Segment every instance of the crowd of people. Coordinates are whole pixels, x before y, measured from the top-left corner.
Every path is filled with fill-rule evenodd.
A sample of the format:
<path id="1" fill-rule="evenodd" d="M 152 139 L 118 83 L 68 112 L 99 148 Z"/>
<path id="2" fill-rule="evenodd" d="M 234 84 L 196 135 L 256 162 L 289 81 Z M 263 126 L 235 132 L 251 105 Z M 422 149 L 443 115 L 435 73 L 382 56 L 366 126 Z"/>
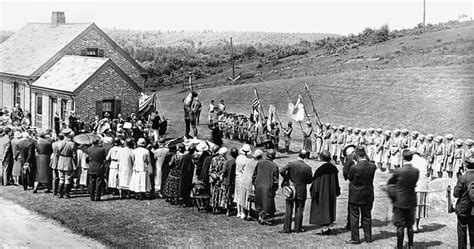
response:
<path id="1" fill-rule="evenodd" d="M 372 210 L 374 199 L 374 176 L 377 168 L 393 173 L 386 188 L 393 201 L 394 223 L 397 227 L 398 248 L 403 247 L 404 228 L 408 231 L 409 246 L 413 246 L 413 233 L 419 229 L 419 219 L 427 217 L 427 190 L 420 187 L 431 180 L 434 171 L 440 178 L 445 170 L 451 178 L 455 172 L 458 177 L 458 184 L 454 189 L 454 195 L 459 198 L 457 204 L 459 245 L 466 245 L 466 228 L 470 228 L 470 236 L 473 240 L 474 219 L 465 206 L 471 204 L 468 197 L 474 165 L 472 140 L 460 141 L 447 134 L 445 144 L 442 137 L 424 136 L 415 131 L 402 130 L 386 131 L 371 128 L 367 130 L 342 126 L 318 125 L 314 132 L 310 121 L 304 130 L 303 148 L 298 151 L 298 158 L 284 165 L 278 165 L 274 162 L 279 146 L 279 135 L 282 130 L 284 137 L 283 152 L 289 153 L 292 129 L 291 121 L 286 128 L 263 118 L 260 125 L 251 117 L 226 113 L 224 101 L 215 107 L 209 117 L 212 139 L 208 141 L 197 139 L 197 94 L 192 93 L 184 100 L 185 120 L 185 136 L 177 139 L 165 139 L 167 121 L 156 112 L 146 119 L 139 119 L 133 114 L 123 119 L 119 113 L 113 120 L 108 113 L 88 124 L 70 115 L 69 122 L 55 121 L 53 129 L 38 132 L 30 125 L 8 126 L 17 122 L 21 115 L 16 114 L 14 119 L 4 110 L 0 117 L 8 122 L 0 128 L 0 161 L 2 168 L 2 185 L 19 185 L 26 191 L 30 189 L 36 194 L 43 189 L 60 198 L 67 198 L 76 193 L 88 193 L 92 201 L 100 201 L 103 195 L 110 193 L 122 198 L 134 198 L 141 200 L 152 198 L 163 198 L 172 205 L 187 207 L 197 207 L 199 211 L 238 217 L 247 221 L 257 220 L 260 225 L 269 225 L 276 211 L 275 199 L 278 188 L 284 192 L 286 207 L 282 233 L 304 232 L 302 224 L 305 205 L 308 194 L 307 184 L 311 201 L 309 222 L 321 227 L 320 234 L 329 235 L 336 219 L 336 201 L 341 192 L 337 164 L 343 164 L 343 176 L 349 183 L 349 195 L 346 228 L 352 232 L 348 244 L 359 244 L 359 221 L 361 221 L 366 243 L 372 243 Z M 222 137 L 244 142 L 240 148 L 224 146 Z M 323 163 L 313 173 L 308 160 L 312 160 L 311 153 Z M 415 163 L 417 157 L 423 159 L 425 164 Z M 251 145 L 266 147 L 252 149 Z M 194 138 L 188 135 L 193 128 Z"/>

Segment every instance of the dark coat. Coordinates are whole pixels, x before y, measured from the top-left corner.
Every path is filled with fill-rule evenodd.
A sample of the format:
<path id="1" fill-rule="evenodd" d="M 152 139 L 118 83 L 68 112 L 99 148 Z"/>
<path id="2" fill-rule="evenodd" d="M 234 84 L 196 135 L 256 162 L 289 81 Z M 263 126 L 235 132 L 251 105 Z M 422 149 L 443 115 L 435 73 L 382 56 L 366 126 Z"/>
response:
<path id="1" fill-rule="evenodd" d="M 285 166 L 280 169 L 280 173 L 284 180 L 285 181 L 290 181 L 294 184 L 295 188 L 296 196 L 295 194 L 295 199 L 300 200 L 307 200 L 307 184 L 310 184 L 312 181 L 312 174 L 311 167 L 306 164 L 303 160 L 294 160 L 296 161 L 291 161 Z"/>
<path id="2" fill-rule="evenodd" d="M 181 169 L 181 175 L 179 187 L 179 196 L 182 198 L 189 198 L 192 188 L 192 183 L 194 171 L 194 166 L 195 168 L 192 158 L 193 154 L 184 154 L 182 158 L 180 167 Z"/>
<path id="3" fill-rule="evenodd" d="M 257 163 L 254 173 L 252 177 L 252 181 L 255 188 L 255 206 L 258 211 L 263 211 L 268 214 L 273 214 L 276 210 L 274 201 L 276 190 L 278 189 L 279 177 L 279 170 L 276 164 L 269 160 L 262 160 Z"/>
<path id="4" fill-rule="evenodd" d="M 152 129 L 158 130 L 160 127 L 160 125 L 161 119 L 159 115 L 156 115 L 152 121 Z"/>
<path id="5" fill-rule="evenodd" d="M 89 174 L 97 174 L 101 175 L 105 174 L 106 168 L 106 167 L 105 163 L 107 154 L 106 150 L 102 147 L 101 147 L 94 145 L 92 146 L 85 151 L 88 155 L 89 170 L 88 171 Z"/>
<path id="6" fill-rule="evenodd" d="M 336 197 L 340 195 L 340 188 L 338 178 L 338 170 L 332 163 L 323 163 L 315 172 L 313 176 L 313 182 L 310 189 L 311 196 L 312 198 L 309 224 L 328 225 L 336 220 Z"/>
<path id="7" fill-rule="evenodd" d="M 206 186 L 209 186 L 209 172 L 212 159 L 216 156 L 215 155 L 211 155 L 204 159 L 204 160 L 202 168 L 199 175 L 198 174 L 198 179 L 202 181 Z"/>
<path id="8" fill-rule="evenodd" d="M 468 169 L 466 173 L 463 175 L 459 176 L 456 186 L 454 187 L 453 196 L 459 199 L 457 199 L 456 208 L 456 214 L 459 216 L 463 216 L 465 217 L 473 215 L 471 213 L 472 205 L 469 197 L 468 184 L 474 181 L 474 170 L 470 169 Z"/>
<path id="9" fill-rule="evenodd" d="M 415 188 L 419 177 L 419 170 L 413 167 L 412 164 L 404 164 L 404 166 L 398 169 L 393 173 L 391 178 L 389 179 L 388 184 L 394 184 L 395 198 L 393 201 L 393 207 L 405 209 L 416 207 L 417 203 Z"/>
<path id="10" fill-rule="evenodd" d="M 344 180 L 348 181 L 348 176 L 351 168 L 355 165 L 354 159 L 355 153 L 348 154 L 345 160 L 343 168 L 343 172 Z"/>
<path id="11" fill-rule="evenodd" d="M 349 187 L 349 203 L 360 204 L 366 204 L 373 203 L 374 199 L 374 189 L 373 184 L 376 168 L 375 164 L 370 162 L 366 160 L 360 160 L 356 165 L 352 166 L 347 177 L 350 182 Z"/>
<path id="12" fill-rule="evenodd" d="M 36 144 L 35 142 L 36 152 L 36 168 L 35 181 L 40 183 L 51 184 L 52 172 L 50 166 L 50 161 L 51 155 L 53 151 L 52 146 L 52 140 L 48 139 L 42 139 L 40 138 Z"/>
<path id="13" fill-rule="evenodd" d="M 227 186 L 231 186 L 235 185 L 236 169 L 236 165 L 235 158 L 231 158 L 225 162 L 224 168 L 224 172 L 222 185 Z"/>
<path id="14" fill-rule="evenodd" d="M 223 142 L 222 139 L 222 135 L 220 130 L 218 126 L 216 125 L 212 130 L 211 132 L 212 140 L 213 143 L 219 146 L 222 146 Z"/>

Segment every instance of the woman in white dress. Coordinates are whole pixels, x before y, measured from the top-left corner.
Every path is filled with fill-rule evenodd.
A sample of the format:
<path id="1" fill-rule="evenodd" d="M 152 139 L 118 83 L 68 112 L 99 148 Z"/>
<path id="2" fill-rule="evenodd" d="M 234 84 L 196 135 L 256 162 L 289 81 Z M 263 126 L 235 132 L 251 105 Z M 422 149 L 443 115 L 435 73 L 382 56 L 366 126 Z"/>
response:
<path id="1" fill-rule="evenodd" d="M 242 189 L 241 183 L 245 167 L 249 159 L 249 154 L 251 153 L 251 149 L 249 144 L 244 144 L 239 151 L 239 156 L 237 156 L 236 161 L 235 183 L 234 202 L 236 202 L 237 206 L 237 217 L 240 218 L 244 219 L 245 217 L 243 209 L 243 202 L 241 198 L 241 187 Z"/>
<path id="2" fill-rule="evenodd" d="M 122 148 L 121 147 L 121 141 L 118 137 L 113 139 L 113 146 L 109 151 L 106 158 L 107 161 L 110 161 L 109 167 L 108 184 L 108 188 L 115 189 L 117 190 L 119 187 L 119 156 L 121 152 Z"/>
<path id="3" fill-rule="evenodd" d="M 144 138 L 140 138 L 137 142 L 137 148 L 133 150 L 133 171 L 130 186 L 130 190 L 136 193 L 137 199 L 142 200 L 145 198 L 145 193 L 151 190 L 151 182 L 150 175 L 154 172 L 152 167 L 151 162 L 150 152 L 145 148 L 146 142 Z"/>
<path id="4" fill-rule="evenodd" d="M 128 199 L 130 196 L 130 183 L 133 171 L 133 152 L 134 144 L 133 139 L 127 138 L 125 141 L 125 147 L 121 151 L 119 155 L 119 188 L 121 192 L 121 198 L 124 198 L 126 193 Z"/>
<path id="5" fill-rule="evenodd" d="M 85 189 L 87 189 L 88 181 L 88 171 L 89 167 L 88 160 L 88 155 L 89 154 L 84 151 L 87 150 L 88 146 L 84 145 L 82 145 L 77 151 L 77 170 L 79 181 L 80 188 L 82 193 L 85 193 Z"/>

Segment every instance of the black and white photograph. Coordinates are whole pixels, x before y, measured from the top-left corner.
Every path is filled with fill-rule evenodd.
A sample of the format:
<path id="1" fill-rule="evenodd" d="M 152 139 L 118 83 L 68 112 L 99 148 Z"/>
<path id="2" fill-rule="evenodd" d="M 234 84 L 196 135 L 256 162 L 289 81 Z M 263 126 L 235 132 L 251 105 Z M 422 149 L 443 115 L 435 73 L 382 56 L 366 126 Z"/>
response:
<path id="1" fill-rule="evenodd" d="M 216 248 L 473 248 L 474 242 L 474 0 L 468 0 L 176 0 L 64 0 L 0 0 L 0 248 Z"/>

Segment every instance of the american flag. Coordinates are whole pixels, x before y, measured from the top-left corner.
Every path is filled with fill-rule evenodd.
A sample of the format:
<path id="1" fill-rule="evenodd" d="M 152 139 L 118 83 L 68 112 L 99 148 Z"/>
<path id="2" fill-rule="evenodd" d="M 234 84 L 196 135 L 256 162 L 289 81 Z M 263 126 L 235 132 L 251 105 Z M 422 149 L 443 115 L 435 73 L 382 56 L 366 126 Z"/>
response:
<path id="1" fill-rule="evenodd" d="M 252 107 L 253 109 L 257 109 L 260 105 L 260 103 L 259 99 L 255 98 L 252 102 Z"/>

